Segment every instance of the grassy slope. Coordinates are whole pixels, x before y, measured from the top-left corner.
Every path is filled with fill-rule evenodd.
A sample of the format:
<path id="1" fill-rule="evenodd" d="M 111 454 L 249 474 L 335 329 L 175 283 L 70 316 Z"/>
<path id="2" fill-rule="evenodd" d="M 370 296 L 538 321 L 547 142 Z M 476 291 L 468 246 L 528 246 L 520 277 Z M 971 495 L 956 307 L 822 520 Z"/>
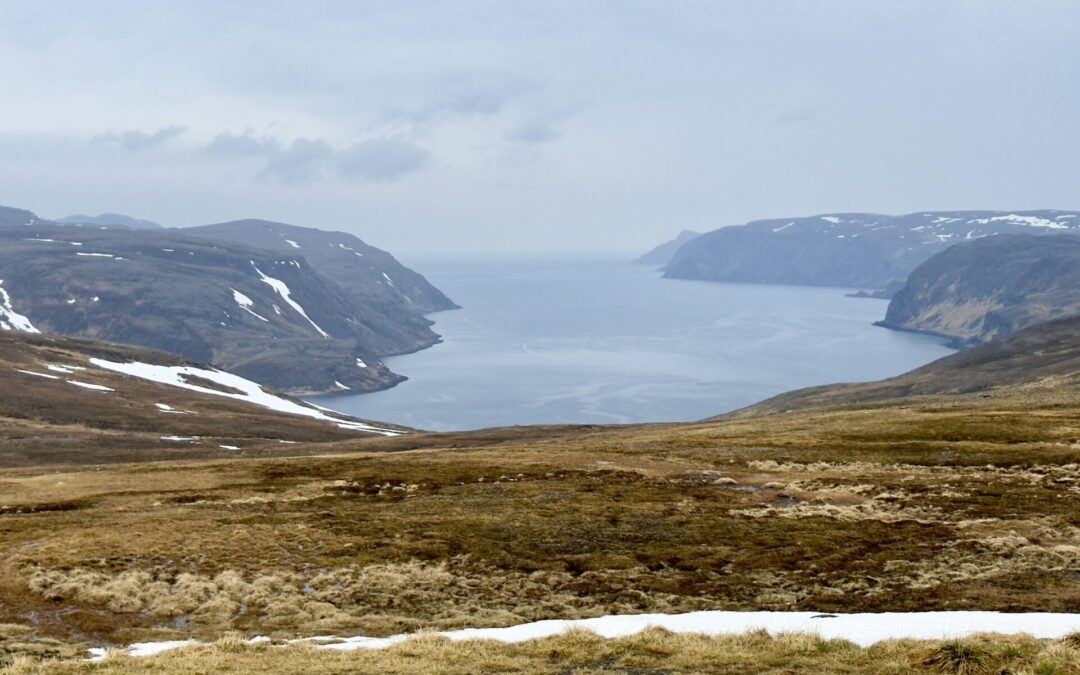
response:
<path id="1" fill-rule="evenodd" d="M 333 455 L 14 469 L 0 474 L 0 623 L 31 623 L 42 636 L 97 644 L 192 636 L 212 639 L 229 630 L 285 636 L 324 633 L 376 635 L 433 628 L 507 625 L 541 618 L 714 609 L 857 611 L 964 609 L 1080 612 L 1080 390 L 1066 377 L 984 391 L 830 407 L 696 424 L 613 428 L 512 429 L 453 435 L 420 435 L 360 445 L 352 441 L 293 447 L 297 452 L 336 451 Z M 568 648 L 558 645 L 486 648 L 495 658 L 521 658 L 522 670 L 600 669 L 601 662 L 577 663 Z M 416 671 L 434 656 L 387 662 L 385 656 L 295 656 L 281 667 L 332 672 L 364 667 Z M 212 652 L 160 659 L 159 669 L 221 670 L 267 667 L 260 651 L 224 655 Z M 617 656 L 617 666 L 694 670 L 681 659 L 704 658 L 698 647 L 669 646 L 659 655 Z M 812 668 L 825 672 L 870 672 L 854 654 L 847 666 L 821 660 Z M 933 647 L 917 644 L 903 658 L 916 665 Z M 460 664 L 472 649 L 438 656 Z M 769 672 L 744 663 L 732 672 Z"/>
<path id="2" fill-rule="evenodd" d="M 1080 316 L 1040 324 L 1020 332 L 1006 340 L 993 342 L 943 358 L 905 374 L 876 382 L 820 386 L 785 393 L 724 417 L 746 417 L 786 411 L 894 401 L 911 401 L 918 397 L 934 397 L 974 394 L 992 398 L 996 396 L 1027 396 L 1038 406 L 1040 397 L 1054 396 L 1056 392 L 1080 389 Z"/>
<path id="3" fill-rule="evenodd" d="M 133 461 L 166 458 L 199 458 L 294 453 L 292 443 L 326 443 L 368 436 L 338 428 L 335 424 L 295 415 L 281 414 L 249 403 L 150 382 L 92 366 L 88 359 L 95 357 L 113 361 L 137 361 L 165 365 L 185 365 L 184 359 L 150 350 L 75 339 L 0 332 L 0 375 L 5 386 L 0 392 L 0 468 Z M 200 437 L 198 441 L 177 443 L 163 440 L 163 436 Z M 71 384 L 69 380 L 105 387 L 114 391 L 97 391 Z M 156 406 L 159 402 L 190 414 L 165 413 Z M 48 365 L 67 367 L 70 373 L 49 370 Z M 221 445 L 242 448 L 238 451 L 221 449 Z M 53 379 L 20 371 L 50 375 Z"/>

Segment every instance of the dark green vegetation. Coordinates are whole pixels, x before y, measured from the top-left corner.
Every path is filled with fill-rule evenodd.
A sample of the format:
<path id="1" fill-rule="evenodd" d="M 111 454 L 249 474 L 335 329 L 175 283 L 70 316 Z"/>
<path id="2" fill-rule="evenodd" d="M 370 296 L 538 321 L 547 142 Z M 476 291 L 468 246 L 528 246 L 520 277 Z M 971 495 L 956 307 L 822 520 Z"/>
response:
<path id="1" fill-rule="evenodd" d="M 763 220 L 740 226 L 725 227 L 705 234 L 681 247 L 665 268 L 665 277 L 716 281 L 839 286 L 883 289 L 891 282 L 903 280 L 920 264 L 952 244 L 962 240 L 1001 234 L 1025 233 L 1039 235 L 1080 231 L 1080 213 L 1061 211 L 1023 211 L 1017 212 L 955 211 L 951 212 L 923 212 L 899 216 L 860 213 Z"/>
<path id="2" fill-rule="evenodd" d="M 280 236 L 271 238 L 285 247 L 256 248 L 248 244 L 213 240 L 180 230 L 138 230 L 89 228 L 35 220 L 0 227 L 0 277 L 16 311 L 25 315 L 42 331 L 160 349 L 213 365 L 276 388 L 302 394 L 371 390 L 388 387 L 404 379 L 388 370 L 379 358 L 424 348 L 439 341 L 422 312 L 445 307 L 449 301 L 417 274 L 401 266 L 389 254 L 364 245 L 352 236 L 300 230 L 312 243 L 310 260 Z M 330 249 L 334 237 L 363 250 Z M 17 212 L 13 221 L 21 221 L 27 212 Z M 213 229 L 214 235 L 224 237 L 227 232 Z M 259 239 L 242 233 L 241 239 Z"/>
<path id="3" fill-rule="evenodd" d="M 893 297 L 882 325 L 890 328 L 926 332 L 951 337 L 955 346 L 968 346 L 1007 336 L 1028 326 L 1052 319 L 1080 314 L 1080 237 L 1066 235 L 1049 237 L 1014 235 L 993 237 L 956 244 L 917 267 L 905 284 Z"/>

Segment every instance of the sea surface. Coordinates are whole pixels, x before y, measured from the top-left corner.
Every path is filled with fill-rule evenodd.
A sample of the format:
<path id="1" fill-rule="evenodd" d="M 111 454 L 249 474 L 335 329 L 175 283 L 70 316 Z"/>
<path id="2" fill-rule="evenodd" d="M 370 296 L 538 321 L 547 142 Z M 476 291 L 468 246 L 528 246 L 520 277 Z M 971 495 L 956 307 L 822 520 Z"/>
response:
<path id="1" fill-rule="evenodd" d="M 459 430 L 523 424 L 668 422 L 695 420 L 730 411 L 795 388 L 832 383 L 873 380 L 899 374 L 953 352 L 936 338 L 875 327 L 871 323 L 884 317 L 887 301 L 844 297 L 853 289 L 665 280 L 654 269 L 618 261 L 460 261 L 409 263 L 464 308 L 430 315 L 444 343 L 414 354 L 385 359 L 390 369 L 411 378 L 393 389 L 369 394 L 319 397 L 318 403 L 356 416 L 432 430 Z"/>

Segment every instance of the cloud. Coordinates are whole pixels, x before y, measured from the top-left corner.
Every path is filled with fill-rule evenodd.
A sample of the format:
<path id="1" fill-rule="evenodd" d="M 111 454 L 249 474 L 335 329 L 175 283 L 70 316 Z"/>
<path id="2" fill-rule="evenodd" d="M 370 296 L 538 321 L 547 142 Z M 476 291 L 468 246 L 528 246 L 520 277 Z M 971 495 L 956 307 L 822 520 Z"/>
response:
<path id="1" fill-rule="evenodd" d="M 428 86 L 434 91 L 422 104 L 414 108 L 393 108 L 386 116 L 389 120 L 418 125 L 440 122 L 459 117 L 488 117 L 498 115 L 516 100 L 542 88 L 539 84 L 530 79 L 515 75 L 483 73 L 454 73 L 444 75 Z"/>
<path id="2" fill-rule="evenodd" d="M 213 157 L 249 157 L 272 154 L 281 151 L 282 143 L 275 138 L 268 136 L 256 137 L 250 131 L 242 134 L 236 134 L 229 132 L 224 132 L 219 134 L 204 148 L 207 154 Z"/>
<path id="3" fill-rule="evenodd" d="M 110 132 L 96 136 L 95 141 L 104 143 L 117 145 L 130 152 L 137 152 L 168 143 L 185 133 L 188 128 L 181 126 L 167 126 L 150 133 L 139 130 L 129 130 L 121 132 Z"/>
<path id="4" fill-rule="evenodd" d="M 394 138 L 376 139 L 356 143 L 338 152 L 336 158 L 336 162 L 339 176 L 345 180 L 356 180 L 372 182 L 385 182 L 397 180 L 407 174 L 423 168 L 428 162 L 429 154 L 426 150 L 406 140 Z"/>
<path id="5" fill-rule="evenodd" d="M 291 185 L 304 185 L 334 177 L 343 182 L 392 182 L 423 168 L 428 162 L 430 155 L 427 150 L 406 139 L 397 137 L 373 138 L 337 148 L 325 139 L 300 137 L 288 142 L 269 136 L 256 136 L 249 132 L 240 133 L 222 132 L 203 148 L 206 155 L 220 159 L 263 159 L 265 164 L 256 177 Z"/>
<path id="6" fill-rule="evenodd" d="M 271 178 L 286 184 L 297 185 L 307 184 L 322 178 L 335 154 L 334 149 L 325 141 L 321 139 L 312 140 L 304 138 L 297 138 L 286 148 L 274 150 L 270 153 L 267 163 L 259 175 L 265 178 Z"/>

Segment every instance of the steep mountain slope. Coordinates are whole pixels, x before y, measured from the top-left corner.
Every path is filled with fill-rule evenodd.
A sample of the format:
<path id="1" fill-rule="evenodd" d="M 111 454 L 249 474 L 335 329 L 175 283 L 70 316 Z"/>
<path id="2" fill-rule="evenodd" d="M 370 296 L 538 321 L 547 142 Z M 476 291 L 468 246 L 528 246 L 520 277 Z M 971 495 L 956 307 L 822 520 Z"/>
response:
<path id="1" fill-rule="evenodd" d="M 362 305 L 378 307 L 383 311 L 400 313 L 413 315 L 458 308 L 454 303 L 419 274 L 399 263 L 391 254 L 367 244 L 353 235 L 254 219 L 198 227 L 184 228 L 185 232 L 208 238 L 244 244 L 289 255 L 302 255 L 323 274 L 341 285 L 343 289 Z"/>
<path id="2" fill-rule="evenodd" d="M 56 220 L 60 223 L 93 226 L 120 227 L 125 227 L 133 229 L 162 229 L 162 225 L 152 221 L 134 218 L 126 215 L 114 213 L 104 213 L 97 216 L 90 216 L 79 214 L 71 215 Z"/>
<path id="3" fill-rule="evenodd" d="M 743 225 L 723 228 L 703 235 L 680 248 L 665 268 L 665 277 L 719 281 L 884 288 L 892 281 L 905 279 L 914 268 L 953 243 L 999 234 L 1048 234 L 1080 231 L 1080 212 L 1043 210 L 1014 212 L 978 211 L 923 212 L 900 216 L 860 213 L 827 214 L 811 217 L 762 220 Z"/>
<path id="4" fill-rule="evenodd" d="M 127 461 L 145 456 L 164 457 L 203 457 L 234 454 L 260 448 L 275 450 L 292 443 L 336 441 L 400 433 L 401 429 L 327 412 L 264 389 L 251 382 L 156 351 L 92 341 L 15 332 L 0 332 L 0 373 L 6 386 L 0 389 L 0 465 Z"/>
<path id="5" fill-rule="evenodd" d="M 950 247 L 919 266 L 890 301 L 885 320 L 878 324 L 890 328 L 932 333 L 950 337 L 956 346 L 973 345 L 1011 334 L 1027 326 L 1054 318 L 1080 314 L 1080 236 L 1035 237 L 1025 234 L 987 238 Z"/>
<path id="6" fill-rule="evenodd" d="M 336 284 L 313 270 L 304 258 L 202 239 L 175 231 L 101 229 L 38 222 L 32 225 L 0 228 L 0 302 L 9 316 L 20 315 L 37 330 L 161 349 L 223 368 L 276 388 L 299 393 L 378 389 L 402 380 L 378 361 L 377 354 L 392 353 L 430 340 L 430 328 L 402 325 L 376 308 L 360 305 Z"/>
<path id="7" fill-rule="evenodd" d="M 634 261 L 635 264 L 642 264 L 662 267 L 666 265 L 680 248 L 687 243 L 701 236 L 701 233 L 688 230 L 683 230 L 675 239 L 661 244 L 651 250 Z"/>
<path id="8" fill-rule="evenodd" d="M 783 394 L 718 419 L 818 408 L 845 406 L 935 396 L 980 395 L 986 397 L 1022 395 L 1033 404 L 1041 397 L 1057 391 L 1080 391 L 1080 315 L 1031 326 L 1010 337 L 945 357 L 905 374 L 877 382 L 831 385 L 800 390 Z"/>

